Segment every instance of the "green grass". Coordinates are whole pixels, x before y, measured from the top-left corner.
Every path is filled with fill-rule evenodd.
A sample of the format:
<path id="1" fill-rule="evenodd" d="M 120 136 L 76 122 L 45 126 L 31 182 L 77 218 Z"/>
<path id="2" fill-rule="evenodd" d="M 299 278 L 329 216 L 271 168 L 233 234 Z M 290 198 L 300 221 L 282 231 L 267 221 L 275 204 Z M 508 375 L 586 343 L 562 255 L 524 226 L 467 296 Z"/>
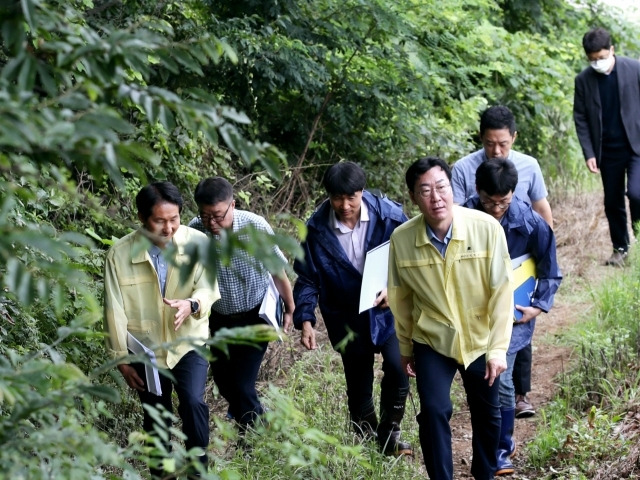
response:
<path id="1" fill-rule="evenodd" d="M 265 422 L 246 434 L 243 447 L 236 447 L 237 435 L 229 422 L 217 420 L 215 451 L 219 457 L 215 462 L 214 470 L 220 478 L 283 479 L 373 479 L 425 479 L 425 474 L 418 459 L 385 457 L 379 453 L 377 443 L 359 440 L 350 426 L 343 372 L 339 356 L 332 351 L 321 349 L 304 355 L 288 371 L 286 380 L 281 388 L 271 387 L 262 393 L 264 402 L 271 409 L 265 415 Z M 412 426 L 402 437 L 418 447 L 417 429 L 414 419 L 413 406 L 409 400 L 403 427 Z M 379 398 L 379 382 L 376 382 L 376 398 Z"/>
<path id="2" fill-rule="evenodd" d="M 540 424 L 536 437 L 527 447 L 528 457 L 527 468 L 538 472 L 537 479 L 572 479 L 591 478 L 617 462 L 624 462 L 632 446 L 637 442 L 635 428 L 630 429 L 624 420 L 628 412 L 636 412 L 640 406 L 640 363 L 638 357 L 640 350 L 639 315 L 640 309 L 640 268 L 637 255 L 632 253 L 631 266 L 608 278 L 592 293 L 593 309 L 584 319 L 562 335 L 559 342 L 574 348 L 576 360 L 570 370 L 562 378 L 559 393 L 553 402 L 542 410 Z"/>

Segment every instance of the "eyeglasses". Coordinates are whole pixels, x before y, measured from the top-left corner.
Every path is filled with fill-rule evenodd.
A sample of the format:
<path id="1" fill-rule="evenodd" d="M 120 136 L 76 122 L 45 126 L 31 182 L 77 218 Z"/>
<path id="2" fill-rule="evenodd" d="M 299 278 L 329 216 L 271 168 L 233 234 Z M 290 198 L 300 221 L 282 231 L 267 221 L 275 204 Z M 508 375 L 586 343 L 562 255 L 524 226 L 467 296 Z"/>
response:
<path id="1" fill-rule="evenodd" d="M 225 211 L 221 216 L 219 215 L 213 215 L 200 213 L 199 216 L 203 224 L 207 224 L 211 222 L 211 221 L 215 221 L 215 223 L 219 224 L 224 220 L 227 215 L 232 203 L 233 203 L 233 200 L 232 200 Z"/>
<path id="2" fill-rule="evenodd" d="M 432 193 L 434 191 L 440 196 L 445 195 L 448 191 L 451 185 L 449 184 L 441 184 L 433 188 L 422 188 L 417 192 L 421 197 L 426 198 L 430 198 Z"/>
<path id="3" fill-rule="evenodd" d="M 504 210 L 508 208 L 511 202 L 512 201 L 504 202 L 498 202 L 482 201 L 481 199 L 480 203 L 482 204 L 484 208 L 488 210 L 493 208 L 497 208 L 501 210 Z"/>

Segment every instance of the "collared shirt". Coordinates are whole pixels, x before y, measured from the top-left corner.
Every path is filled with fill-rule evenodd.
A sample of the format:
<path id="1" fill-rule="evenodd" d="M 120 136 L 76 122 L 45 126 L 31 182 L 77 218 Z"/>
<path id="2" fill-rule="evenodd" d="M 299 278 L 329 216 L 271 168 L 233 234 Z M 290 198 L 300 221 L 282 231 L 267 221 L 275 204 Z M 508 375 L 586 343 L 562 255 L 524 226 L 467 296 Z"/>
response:
<path id="1" fill-rule="evenodd" d="M 504 232 L 498 222 L 489 215 L 454 205 L 451 238 L 444 258 L 428 238 L 424 217 L 420 214 L 397 228 L 391 236 L 388 287 L 389 304 L 395 317 L 395 326 L 402 356 L 413 356 L 413 341 L 428 345 L 437 352 L 455 360 L 466 367 L 485 353 L 487 361 L 497 358 L 505 361 L 512 328 L 513 311 L 512 268 Z"/>
<path id="2" fill-rule="evenodd" d="M 435 233 L 427 223 L 426 229 L 427 227 L 427 234 L 429 239 L 432 243 L 439 251 L 443 258 L 445 257 L 447 247 L 451 239 L 452 226 L 451 224 L 444 238 L 444 241 L 439 240 Z"/>
<path id="3" fill-rule="evenodd" d="M 222 315 L 230 315 L 250 311 L 262 302 L 269 284 L 269 272 L 259 260 L 240 249 L 233 249 L 230 265 L 224 265 L 217 259 L 218 281 L 221 297 L 211 308 Z M 251 224 L 256 229 L 274 235 L 273 229 L 263 217 L 244 210 L 235 209 L 233 213 L 233 220 L 232 231 L 236 233 Z M 211 235 L 204 226 L 200 218 L 196 217 L 189 222 L 189 226 L 215 238 L 219 239 L 220 235 Z M 286 258 L 278 247 L 274 245 L 273 252 L 286 264 Z M 241 235 L 241 239 L 248 240 L 248 235 Z"/>
<path id="4" fill-rule="evenodd" d="M 520 198 L 532 204 L 537 201 L 547 197 L 548 193 L 546 187 L 539 163 L 535 158 L 516 151 L 512 149 L 509 154 L 508 159 L 512 161 L 518 173 L 518 182 L 514 194 Z M 487 159 L 485 149 L 481 149 L 457 161 L 452 168 L 452 177 L 451 181 L 455 203 L 461 205 L 476 193 L 476 171 L 480 164 Z"/>
<path id="5" fill-rule="evenodd" d="M 106 340 L 108 353 L 111 358 L 117 360 L 127 355 L 127 331 L 146 346 L 153 349 L 159 367 L 173 368 L 185 354 L 192 350 L 194 341 L 204 343 L 209 336 L 208 317 L 210 310 L 209 306 L 220 297 L 217 285 L 209 281 L 202 265 L 198 263 L 183 280 L 177 267 L 168 264 L 165 291 L 167 298 L 178 299 L 195 298 L 201 306 L 200 310 L 188 317 L 176 332 L 174 325 L 175 309 L 163 303 L 163 296 L 160 290 L 158 278 L 150 256 L 144 245 L 144 233 L 139 229 L 116 241 L 107 254 L 105 261 L 104 327 L 108 334 Z M 181 225 L 172 238 L 176 250 L 175 260 L 178 266 L 189 261 L 184 247 L 191 242 L 206 241 L 206 237 L 201 233 Z M 169 350 L 157 347 L 165 343 L 171 343 L 173 347 Z"/>
<path id="6" fill-rule="evenodd" d="M 164 258 L 162 254 L 162 250 L 156 245 L 151 245 L 148 251 L 157 274 L 160 288 L 160 290 L 164 296 L 166 288 L 167 268 L 167 262 Z"/>
<path id="7" fill-rule="evenodd" d="M 339 220 L 334 210 L 332 208 L 330 217 L 332 230 L 350 261 L 359 272 L 363 273 L 366 254 L 365 247 L 365 243 L 369 221 L 368 207 L 366 206 L 365 202 L 361 202 L 360 218 L 353 229 L 351 229 Z"/>

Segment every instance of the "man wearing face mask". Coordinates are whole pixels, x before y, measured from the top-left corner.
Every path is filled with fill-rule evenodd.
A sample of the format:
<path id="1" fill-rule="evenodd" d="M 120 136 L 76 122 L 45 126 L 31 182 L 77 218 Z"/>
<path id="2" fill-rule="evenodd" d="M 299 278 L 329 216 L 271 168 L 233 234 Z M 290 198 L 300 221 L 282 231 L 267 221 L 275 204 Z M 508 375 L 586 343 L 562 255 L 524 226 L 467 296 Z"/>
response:
<path id="1" fill-rule="evenodd" d="M 603 185 L 605 213 L 607 217 L 613 249 L 611 257 L 606 261 L 607 265 L 621 266 L 625 264 L 630 243 L 627 222 L 625 195 L 629 198 L 631 219 L 637 234 L 636 222 L 640 221 L 640 116 L 638 112 L 640 105 L 640 62 L 629 58 L 615 55 L 610 34 L 602 28 L 596 28 L 586 33 L 583 38 L 583 47 L 590 65 L 575 78 L 574 119 L 577 133 L 588 168 L 592 173 L 600 173 Z M 627 184 L 625 189 L 625 172 Z"/>

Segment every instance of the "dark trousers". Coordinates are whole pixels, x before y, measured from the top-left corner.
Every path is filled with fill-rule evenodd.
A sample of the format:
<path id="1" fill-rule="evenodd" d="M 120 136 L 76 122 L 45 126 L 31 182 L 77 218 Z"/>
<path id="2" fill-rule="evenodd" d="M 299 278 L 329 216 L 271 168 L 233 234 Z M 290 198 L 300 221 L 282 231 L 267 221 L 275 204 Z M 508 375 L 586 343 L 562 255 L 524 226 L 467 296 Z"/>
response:
<path id="1" fill-rule="evenodd" d="M 532 359 L 532 345 L 531 343 L 517 352 L 513 370 L 513 382 L 516 395 L 525 395 L 531 391 L 531 381 Z"/>
<path id="2" fill-rule="evenodd" d="M 501 424 L 499 392 L 499 377 L 489 388 L 488 381 L 484 379 L 486 362 L 484 355 L 476 360 L 466 369 L 454 360 L 438 353 L 427 345 L 414 342 L 414 353 L 417 387 L 420 400 L 421 411 L 417 418 L 419 429 L 419 436 L 429 478 L 433 480 L 453 480 L 453 468 L 450 419 L 452 414 L 451 385 L 456 372 L 460 372 L 465 390 L 470 411 L 472 428 L 472 445 L 473 455 L 471 473 L 476 480 L 492 480 L 497 467 L 496 452 L 498 448 Z"/>
<path id="3" fill-rule="evenodd" d="M 227 345 L 228 355 L 211 345 L 211 352 L 214 358 L 211 364 L 213 379 L 218 388 L 220 393 L 229 403 L 229 413 L 238 423 L 242 429 L 253 424 L 258 416 L 264 413 L 263 407 L 259 400 L 256 388 L 256 383 L 261 363 L 268 346 L 267 342 L 257 344 L 247 345 Z M 264 324 L 258 313 L 260 306 L 260 305 L 250 311 L 232 315 L 223 315 L 213 311 L 210 316 L 210 331 L 212 337 L 219 329 Z"/>
<path id="4" fill-rule="evenodd" d="M 206 451 L 209 441 L 209 408 L 204 399 L 204 394 L 207 376 L 208 364 L 206 360 L 193 349 L 182 357 L 176 366 L 169 371 L 177 379 L 175 383 L 161 374 L 160 377 L 162 396 L 157 396 L 146 391 L 137 393 L 142 403 L 156 407 L 162 405 L 168 412 L 173 412 L 172 401 L 172 390 L 175 389 L 179 402 L 178 413 L 182 421 L 182 430 L 186 437 L 185 445 L 187 450 L 193 447 L 201 447 Z M 144 410 L 143 428 L 146 432 L 154 433 L 155 420 Z M 144 364 L 133 364 L 139 376 L 144 379 Z M 170 423 L 166 422 L 160 428 L 170 428 Z"/>
<path id="5" fill-rule="evenodd" d="M 396 335 L 391 335 L 382 346 L 376 346 L 368 339 L 358 338 L 346 345 L 345 350 L 341 354 L 347 388 L 347 392 L 349 411 L 353 420 L 356 421 L 362 415 L 364 406 L 372 404 L 373 398 L 374 364 L 374 357 L 376 353 L 381 353 L 383 361 L 382 366 L 383 376 L 381 383 L 381 404 L 385 404 L 387 398 L 389 403 L 393 403 L 397 397 L 400 390 L 408 388 L 408 379 L 402 367 L 398 341 Z"/>
<path id="6" fill-rule="evenodd" d="M 629 199 L 631 219 L 635 229 L 636 222 L 640 221 L 640 157 L 634 154 L 628 149 L 623 149 L 619 151 L 611 151 L 603 149 L 602 158 L 600 164 L 601 177 L 603 185 L 605 213 L 609 224 L 610 236 L 614 249 L 622 249 L 627 252 L 629 244 L 629 235 L 627 225 L 627 219 L 625 193 Z M 627 178 L 625 189 L 625 173 Z"/>

